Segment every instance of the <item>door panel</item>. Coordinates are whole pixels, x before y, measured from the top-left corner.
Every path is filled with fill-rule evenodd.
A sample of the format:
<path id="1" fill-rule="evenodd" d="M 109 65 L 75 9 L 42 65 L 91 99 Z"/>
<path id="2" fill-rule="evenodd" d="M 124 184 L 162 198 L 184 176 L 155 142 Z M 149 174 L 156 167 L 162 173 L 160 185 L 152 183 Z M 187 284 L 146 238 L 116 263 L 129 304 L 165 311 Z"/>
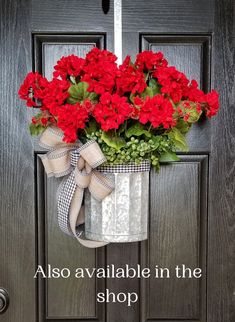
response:
<path id="1" fill-rule="evenodd" d="M 180 321 L 187 320 L 206 321 L 205 309 L 206 297 L 206 287 L 205 283 L 206 271 L 206 238 L 207 216 L 207 174 L 208 160 L 206 155 L 181 156 L 181 162 L 170 165 L 163 166 L 159 174 L 152 173 L 151 178 L 150 215 L 150 237 L 148 243 L 147 267 L 150 267 L 154 271 L 155 266 L 170 269 L 170 278 L 152 278 L 146 282 L 147 316 L 147 320 L 155 321 L 176 319 Z M 193 278 L 187 279 L 176 278 L 175 273 L 175 267 L 183 265 L 192 268 L 196 268 L 200 267 L 202 269 L 204 278 L 200 279 Z"/>
<path id="2" fill-rule="evenodd" d="M 26 73 L 32 69 L 38 70 L 49 76 L 55 63 L 62 55 L 75 54 L 83 56 L 94 46 L 113 50 L 113 1 L 110 1 L 110 10 L 106 16 L 102 9 L 102 4 L 108 6 L 107 1 L 49 0 L 0 1 L 1 34 L 0 59 L 2 64 L 1 73 L 1 134 L 0 138 L 1 156 L 1 190 L 2 198 L 0 218 L 0 254 L 4 255 L 0 263 L 0 285 L 6 288 L 10 295 L 10 307 L 0 318 L 4 322 L 64 321 L 137 322 L 157 321 L 162 322 L 184 321 L 213 322 L 233 322 L 235 318 L 234 301 L 234 285 L 232 255 L 234 251 L 233 186 L 234 157 L 233 152 L 233 139 L 234 71 L 234 16 L 234 5 L 232 1 L 202 0 L 123 1 L 123 54 L 134 57 L 138 52 L 150 49 L 163 51 L 170 63 L 186 73 L 191 78 L 197 79 L 203 89 L 208 90 L 215 86 L 221 93 L 221 111 L 214 121 L 201 120 L 192 130 L 188 137 L 190 153 L 180 155 L 181 162 L 162 166 L 160 172 L 151 171 L 150 186 L 150 205 L 149 240 L 139 243 L 113 244 L 98 250 L 86 249 L 71 237 L 64 235 L 58 228 L 56 210 L 56 192 L 61 179 L 47 179 L 40 158 L 43 152 L 35 140 L 30 138 L 27 127 L 28 115 L 17 97 L 17 90 Z M 172 274 L 170 279 L 73 279 L 33 279 L 36 266 L 68 267 L 73 272 L 76 267 L 102 267 L 113 264 L 117 267 L 134 266 L 139 263 L 144 267 L 168 267 Z M 137 292 L 140 300 L 130 307 L 120 303 L 97 304 L 96 293 L 107 289 L 113 292 Z M 175 266 L 183 264 L 191 268 L 201 267 L 204 273 L 201 279 L 178 279 L 173 275 Z"/>
<path id="3" fill-rule="evenodd" d="M 76 319 L 76 321 L 90 320 L 103 321 L 104 314 L 102 305 L 97 308 L 96 297 L 96 293 L 104 289 L 104 281 L 93 278 L 75 279 L 74 274 L 77 267 L 102 267 L 104 258 L 104 249 L 95 250 L 86 248 L 77 243 L 69 236 L 62 234 L 57 224 L 56 193 L 61 180 L 57 179 L 48 179 L 44 173 L 44 169 L 39 154 L 37 156 L 37 198 L 38 220 L 38 264 L 44 266 L 47 277 L 49 273 L 49 265 L 53 268 L 68 268 L 71 272 L 71 276 L 65 279 L 61 278 L 57 279 L 44 279 L 40 277 L 37 284 L 38 302 L 38 306 L 40 317 L 39 321 L 45 321 L 45 319 Z"/>

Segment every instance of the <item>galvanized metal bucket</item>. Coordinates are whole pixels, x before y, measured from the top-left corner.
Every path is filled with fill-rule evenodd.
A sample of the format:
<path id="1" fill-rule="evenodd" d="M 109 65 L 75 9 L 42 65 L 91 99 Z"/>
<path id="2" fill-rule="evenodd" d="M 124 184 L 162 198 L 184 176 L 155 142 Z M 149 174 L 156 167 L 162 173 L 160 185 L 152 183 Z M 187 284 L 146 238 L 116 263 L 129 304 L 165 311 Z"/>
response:
<path id="1" fill-rule="evenodd" d="M 149 197 L 149 178 L 150 164 L 148 161 L 144 161 L 139 165 L 132 164 L 113 166 L 102 166 L 98 168 L 98 170 L 114 181 L 115 187 L 114 191 L 108 196 L 100 202 L 93 198 L 87 190 L 85 196 L 85 234 L 86 238 L 97 241 L 114 242 L 131 242 L 145 240 L 148 236 L 148 219 Z"/>

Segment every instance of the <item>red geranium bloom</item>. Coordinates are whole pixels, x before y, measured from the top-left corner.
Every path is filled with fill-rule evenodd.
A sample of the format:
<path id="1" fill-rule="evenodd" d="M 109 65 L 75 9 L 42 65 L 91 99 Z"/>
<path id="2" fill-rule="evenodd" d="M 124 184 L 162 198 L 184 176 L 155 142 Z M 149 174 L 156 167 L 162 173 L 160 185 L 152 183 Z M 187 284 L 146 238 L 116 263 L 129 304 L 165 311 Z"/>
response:
<path id="1" fill-rule="evenodd" d="M 162 126 L 167 129 L 168 128 L 174 126 L 176 123 L 174 119 L 173 118 L 174 110 L 172 105 L 169 100 L 165 98 L 161 95 L 157 95 L 151 98 L 147 97 L 145 101 L 144 100 L 140 109 L 139 119 L 140 123 L 145 124 L 148 122 L 150 122 L 154 128 L 161 126 Z"/>
<path id="2" fill-rule="evenodd" d="M 19 96 L 21 99 L 26 100 L 27 103 L 26 103 L 28 107 L 36 106 L 35 100 L 33 99 L 42 99 L 47 91 L 48 84 L 48 80 L 42 76 L 37 72 L 33 73 L 34 72 L 30 72 L 26 77 L 18 92 Z"/>
<path id="3" fill-rule="evenodd" d="M 42 103 L 43 105 L 41 109 L 44 110 L 48 110 L 53 116 L 57 116 L 57 112 L 58 108 L 64 104 L 69 96 L 68 89 L 71 85 L 69 81 L 57 79 L 54 78 L 51 82 L 48 83 L 47 91 L 42 99 Z"/>
<path id="4" fill-rule="evenodd" d="M 90 85 L 88 89 L 91 93 L 93 91 L 98 94 L 102 94 L 107 91 L 111 93 L 115 85 L 115 79 L 118 68 L 115 62 L 117 58 L 114 54 L 106 50 L 100 50 L 95 47 L 87 54 L 84 69 L 85 74 L 83 76 L 81 80 L 86 82 Z"/>
<path id="5" fill-rule="evenodd" d="M 185 94 L 185 92 L 187 93 L 189 81 L 184 74 L 184 73 L 179 72 L 175 67 L 171 66 L 172 67 L 160 67 L 153 73 L 153 77 L 156 77 L 161 86 L 161 92 L 170 96 L 175 103 L 178 103 Z"/>
<path id="6" fill-rule="evenodd" d="M 204 98 L 206 114 L 209 118 L 217 114 L 219 107 L 219 93 L 214 90 L 213 89 L 210 93 L 206 94 L 205 94 Z"/>
<path id="7" fill-rule="evenodd" d="M 56 77 L 62 77 L 60 78 L 66 80 L 68 75 L 71 76 L 76 77 L 81 75 L 85 61 L 84 59 L 74 55 L 70 55 L 66 57 L 63 56 L 58 62 L 57 60 L 57 65 L 54 66 L 55 72 L 54 70 L 53 76 Z"/>
<path id="8" fill-rule="evenodd" d="M 119 68 L 116 63 L 117 56 L 106 50 L 101 50 L 95 47 L 86 55 L 85 59 L 72 55 L 60 59 L 55 66 L 54 77 L 50 82 L 37 72 L 28 74 L 19 90 L 20 98 L 26 100 L 28 106 L 35 106 L 38 99 L 41 103 L 40 112 L 32 120 L 32 124 L 46 127 L 52 123 L 57 125 L 64 133 L 64 141 L 69 142 L 77 141 L 77 130 L 85 128 L 90 116 L 94 117 L 103 131 L 118 129 L 128 118 L 137 120 L 141 123 L 151 125 L 155 128 L 166 129 L 173 127 L 180 118 L 189 123 L 195 123 L 203 111 L 209 118 L 217 113 L 219 106 L 218 94 L 215 90 L 207 94 L 200 90 L 195 80 L 189 81 L 185 75 L 172 66 L 169 67 L 167 61 L 161 52 L 144 51 L 137 55 L 134 65 L 128 55 Z M 97 93 L 87 93 L 85 87 L 75 86 L 68 92 L 73 82 L 72 76 L 77 84 L 82 81 L 89 83 L 88 91 Z M 68 102 L 79 102 L 75 104 L 68 104 Z M 152 97 L 146 96 L 148 92 Z M 153 97 L 153 93 L 159 93 Z M 99 101 L 95 105 L 94 101 Z"/>
<path id="9" fill-rule="evenodd" d="M 135 64 L 140 70 L 145 71 L 151 70 L 152 71 L 158 67 L 161 66 L 166 67 L 168 64 L 167 60 L 164 57 L 162 52 L 159 52 L 155 53 L 151 51 L 144 51 L 140 53 L 139 53 L 136 58 Z"/>
<path id="10" fill-rule="evenodd" d="M 198 84 L 196 80 L 192 80 L 188 87 L 185 89 L 185 93 L 184 94 L 185 98 L 186 98 L 191 101 L 198 102 L 202 102 L 204 97 L 204 95 L 203 91 L 198 88 Z"/>
<path id="11" fill-rule="evenodd" d="M 138 70 L 132 65 L 130 60 L 130 56 L 127 56 L 123 63 L 119 68 L 119 69 L 116 80 L 117 92 L 120 95 L 124 95 L 122 94 L 130 92 L 133 93 L 142 93 L 146 87 L 145 77 L 143 72 Z"/>
<path id="12" fill-rule="evenodd" d="M 131 114 L 133 110 L 133 109 L 130 104 L 126 103 L 127 99 L 126 97 L 120 97 L 120 96 L 116 94 L 112 95 L 110 93 L 106 93 L 100 96 L 100 102 L 96 104 L 93 113 L 93 115 L 98 123 L 102 124 L 101 125 L 102 130 L 107 131 L 111 129 L 118 129 L 119 125 L 123 123 Z"/>
<path id="13" fill-rule="evenodd" d="M 73 105 L 69 104 L 66 104 L 59 108 L 58 108 L 57 112 L 58 116 L 57 126 L 64 132 L 64 136 L 63 140 L 68 143 L 77 141 L 77 130 L 85 128 L 85 124 L 88 120 L 88 112 L 86 108 L 82 105 L 79 103 L 77 103 Z"/>

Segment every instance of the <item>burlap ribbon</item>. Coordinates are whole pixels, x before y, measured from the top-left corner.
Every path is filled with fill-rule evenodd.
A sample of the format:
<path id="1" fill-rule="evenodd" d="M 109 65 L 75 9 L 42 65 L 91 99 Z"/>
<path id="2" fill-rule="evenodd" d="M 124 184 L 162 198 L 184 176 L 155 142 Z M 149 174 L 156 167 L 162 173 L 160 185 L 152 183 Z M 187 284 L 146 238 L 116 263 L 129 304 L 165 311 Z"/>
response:
<path id="1" fill-rule="evenodd" d="M 82 205 L 84 189 L 88 188 L 93 197 L 100 201 L 110 194 L 114 188 L 113 183 L 106 176 L 95 169 L 106 161 L 106 159 L 96 141 L 90 141 L 83 145 L 78 143 L 74 144 L 67 144 L 62 141 L 63 134 L 57 127 L 48 127 L 42 134 L 39 141 L 40 146 L 50 151 L 41 157 L 45 170 L 48 176 L 62 177 L 68 175 L 62 182 L 58 190 L 57 196 L 58 202 L 58 217 L 59 225 L 62 231 L 77 238 L 80 243 L 87 247 L 95 248 L 96 247 L 104 246 L 107 242 L 92 241 L 85 238 L 84 225 L 85 220 L 84 209 Z"/>

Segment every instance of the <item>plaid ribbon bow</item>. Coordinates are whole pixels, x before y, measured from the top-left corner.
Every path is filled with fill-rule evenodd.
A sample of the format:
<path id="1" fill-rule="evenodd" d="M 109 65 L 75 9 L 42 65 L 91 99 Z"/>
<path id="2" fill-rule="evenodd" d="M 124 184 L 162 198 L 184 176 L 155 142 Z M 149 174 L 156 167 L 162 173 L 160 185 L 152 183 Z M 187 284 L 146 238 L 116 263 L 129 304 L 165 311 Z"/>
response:
<path id="1" fill-rule="evenodd" d="M 48 127 L 42 134 L 39 141 L 40 146 L 50 151 L 41 157 L 44 167 L 48 177 L 54 176 L 56 177 L 69 176 L 63 180 L 58 190 L 58 219 L 59 225 L 62 231 L 69 235 L 75 236 L 82 245 L 93 248 L 103 246 L 107 244 L 106 242 L 93 241 L 86 239 L 84 231 L 85 213 L 82 204 L 84 189 L 88 188 L 93 197 L 100 201 L 110 194 L 114 188 L 114 183 L 103 174 L 96 170 L 97 167 L 104 163 L 106 159 L 96 141 L 92 140 L 83 145 L 79 144 L 65 144 L 62 139 L 63 134 L 57 127 Z"/>

